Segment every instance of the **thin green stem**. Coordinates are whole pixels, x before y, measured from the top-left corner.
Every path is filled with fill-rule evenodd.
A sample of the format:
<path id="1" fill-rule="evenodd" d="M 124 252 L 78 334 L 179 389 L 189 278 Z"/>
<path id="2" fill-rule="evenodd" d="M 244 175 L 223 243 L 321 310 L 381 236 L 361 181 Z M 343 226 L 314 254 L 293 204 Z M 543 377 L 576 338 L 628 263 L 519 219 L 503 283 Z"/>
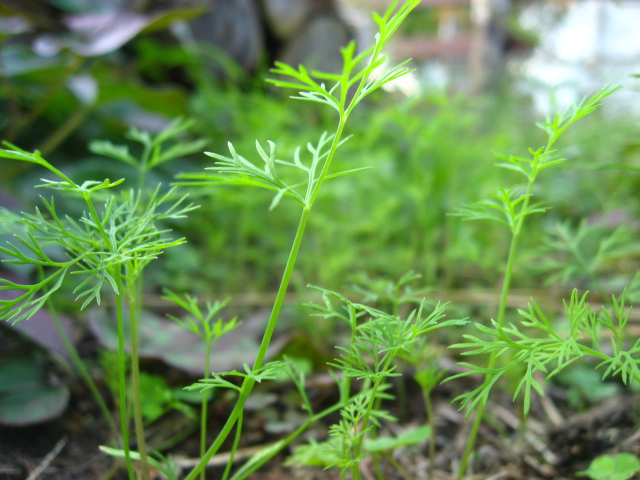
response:
<path id="1" fill-rule="evenodd" d="M 317 182 L 314 187 L 310 197 L 306 200 L 307 204 L 305 208 L 310 209 L 313 205 L 323 183 L 327 175 L 336 152 L 341 140 L 346 121 L 346 117 L 341 116 L 340 121 L 336 130 L 332 143 L 322 170 Z"/>
<path id="2" fill-rule="evenodd" d="M 83 197 L 89 209 L 91 215 L 96 225 L 105 244 L 105 248 L 109 250 L 110 253 L 115 253 L 115 251 L 106 232 L 92 202 L 90 193 L 84 193 Z M 120 283 L 117 294 L 122 296 L 122 284 Z"/>
<path id="3" fill-rule="evenodd" d="M 355 106 L 358 101 L 352 101 L 349 107 L 345 109 L 348 91 L 348 83 L 342 83 L 339 116 L 339 122 L 329 151 L 321 172 L 312 190 L 305 199 L 305 204 L 277 294 L 253 368 L 254 371 L 262 367 L 276 326 L 297 257 L 311 209 L 325 180 L 338 147 L 349 114 Z M 184 480 L 193 480 L 202 471 L 209 460 L 217 451 L 230 433 L 235 423 L 240 418 L 245 404 L 256 382 L 246 376 L 240 389 L 240 395 L 234 408 L 216 439 L 195 467 Z M 358 99 L 368 77 L 367 73 L 359 83 L 357 91 Z M 372 62 L 377 61 L 378 47 L 375 48 Z"/>
<path id="4" fill-rule="evenodd" d="M 506 308 L 508 300 L 510 288 L 513 269 L 515 261 L 515 257 L 517 252 L 517 247 L 519 236 L 519 232 L 515 232 L 512 236 L 504 277 L 500 303 L 498 313 L 497 321 L 499 326 L 503 327 L 506 314 Z M 489 368 L 493 368 L 493 364 L 492 366 Z"/>
<path id="5" fill-rule="evenodd" d="M 309 216 L 310 211 L 309 207 L 304 207 L 285 269 L 272 311 L 267 324 L 257 357 L 254 363 L 253 370 L 260 368 L 263 364 L 274 331 L 290 280 Z M 227 421 L 214 442 L 203 456 L 200 461 L 184 480 L 194 480 L 206 465 L 210 459 L 218 450 L 228 435 L 241 414 L 245 404 L 256 382 L 248 376 L 243 382 L 237 402 Z"/>
<path id="6" fill-rule="evenodd" d="M 507 304 L 509 295 L 512 276 L 520 233 L 524 223 L 525 216 L 521 215 L 517 220 L 512 230 L 512 234 L 504 276 L 500 302 L 497 318 L 497 322 L 500 327 L 504 326 Z M 456 480 L 461 480 L 466 473 L 467 467 L 477 439 L 478 432 L 484 416 L 484 406 L 480 405 L 477 409 L 476 414 L 465 450 L 463 454 Z M 544 158 L 546 153 L 551 151 L 552 147 L 560 134 L 556 134 L 550 135 L 542 155 L 536 156 L 530 172 L 524 200 L 520 212 L 527 212 L 535 181 L 540 170 L 540 158 Z M 488 364 L 488 369 L 494 369 L 497 358 L 497 352 L 493 351 L 490 356 Z"/>
<path id="7" fill-rule="evenodd" d="M 353 463 L 350 468 L 352 476 L 351 480 L 361 480 L 361 475 L 359 467 L 359 465 L 355 463 Z M 345 477 L 343 478 L 346 478 L 346 474 Z"/>
<path id="8" fill-rule="evenodd" d="M 370 417 L 375 404 L 377 403 L 377 393 L 379 389 L 385 382 L 385 377 L 382 377 L 375 380 L 372 388 L 371 395 L 365 414 L 362 418 L 361 427 L 363 432 L 368 428 Z M 364 432 L 354 446 L 354 458 L 357 458 L 360 454 L 362 450 L 364 439 Z M 394 357 L 389 357 L 382 370 L 384 372 L 388 371 L 392 362 Z"/>
<path id="9" fill-rule="evenodd" d="M 514 266 L 520 232 L 522 228 L 524 217 L 520 217 L 513 228 L 509 251 L 504 276 L 497 318 L 497 322 L 500 327 L 504 325 L 513 269 Z M 475 445 L 480 427 L 484 416 L 484 406 L 480 405 L 477 409 L 473 424 L 465 450 L 463 454 L 456 480 L 461 480 L 466 473 L 467 467 Z M 527 210 L 535 178 L 534 175 L 529 181 L 525 198 L 521 212 Z M 497 358 L 497 352 L 493 351 L 490 356 L 487 368 L 494 369 Z"/>
<path id="10" fill-rule="evenodd" d="M 200 453 L 201 457 L 205 455 L 206 449 L 207 428 L 208 412 L 208 392 L 202 392 L 201 415 L 200 447 Z M 210 338 L 206 338 L 206 343 L 205 366 L 204 379 L 209 378 L 210 372 L 210 361 L 212 345 Z M 203 469 L 201 475 L 201 480 L 205 480 L 206 474 L 205 468 Z"/>
<path id="11" fill-rule="evenodd" d="M 349 304 L 349 314 L 351 333 L 349 348 L 352 348 L 356 340 L 357 332 L 357 314 L 355 306 Z M 347 375 L 343 375 L 342 378 L 341 400 L 343 407 L 347 406 L 350 400 L 351 384 L 351 378 Z"/>
<path id="12" fill-rule="evenodd" d="M 126 358 L 125 354 L 123 300 L 124 295 L 121 266 L 116 266 L 114 274 L 117 291 L 116 296 L 118 331 L 118 353 L 120 412 L 123 437 L 123 444 L 130 480 L 135 480 L 131 461 L 126 398 Z M 139 379 L 138 344 L 137 312 L 138 304 L 135 297 L 138 293 L 134 287 L 133 295 L 129 295 L 129 306 L 131 351 L 132 381 L 134 412 L 134 419 L 143 470 L 143 480 L 149 480 L 150 474 L 142 425 L 140 402 Z M 111 252 L 116 253 L 95 209 L 89 193 L 83 194 L 83 196 L 107 249 Z"/>
<path id="13" fill-rule="evenodd" d="M 52 172 L 56 175 L 63 179 L 69 185 L 73 187 L 75 184 L 71 179 L 44 159 L 40 159 L 37 163 Z M 88 203 L 90 202 L 89 195 L 83 195 L 84 200 Z"/>
<path id="14" fill-rule="evenodd" d="M 471 455 L 474 449 L 480 426 L 482 422 L 484 411 L 484 406 L 480 405 L 477 410 L 467 444 L 464 452 L 462 458 L 458 472 L 456 476 L 456 480 L 461 480 L 465 475 Z"/>
<path id="15" fill-rule="evenodd" d="M 303 209 L 301 217 L 291 250 L 285 268 L 283 276 L 265 332 L 260 347 L 257 357 L 254 363 L 253 370 L 259 369 L 263 364 L 273 333 L 275 329 L 293 271 L 308 219 L 310 212 L 310 206 Z"/>
<path id="16" fill-rule="evenodd" d="M 347 455 L 351 455 L 351 462 L 350 469 L 352 477 L 351 480 L 361 480 L 361 474 L 359 466 L 359 463 L 356 463 L 355 460 L 357 458 L 359 449 L 359 440 L 353 448 L 350 448 L 348 452 L 344 451 L 349 448 L 347 442 L 343 440 L 343 444 L 346 446 L 343 449 L 343 454 L 346 458 Z M 362 421 L 360 426 L 355 426 L 356 429 L 360 427 L 363 431 L 365 427 L 365 423 Z M 365 434 L 362 432 L 362 436 Z"/>
<path id="17" fill-rule="evenodd" d="M 248 378 L 242 384 L 239 397 L 225 424 L 215 440 L 200 461 L 185 478 L 184 480 L 194 480 L 206 466 L 209 461 L 217 452 L 230 433 L 238 419 L 242 413 L 245 404 L 255 383 L 255 380 Z"/>
<path id="18" fill-rule="evenodd" d="M 140 455 L 140 459 L 142 470 L 142 476 L 143 480 L 150 480 L 151 476 L 147 453 L 142 414 L 140 387 L 140 377 L 138 348 L 139 340 L 139 300 L 139 284 L 135 280 L 132 285 L 134 290 L 129 297 L 129 310 L 131 349 L 131 381 L 134 421 L 137 443 L 137 448 Z"/>
<path id="19" fill-rule="evenodd" d="M 521 218 L 515 228 L 512 237 L 505 271 L 497 321 L 500 326 L 503 326 L 506 313 L 506 308 L 510 287 L 512 272 L 517 248 L 518 238 L 522 220 Z M 466 472 L 469 461 L 476 443 L 477 437 L 484 415 L 484 406 L 480 405 L 477 409 L 472 428 L 469 435 L 469 439 L 462 457 L 460 467 L 455 480 L 461 480 Z M 487 368 L 494 369 L 497 358 L 497 355 L 495 351 L 490 354 Z M 529 197 L 524 201 L 527 202 Z"/>
<path id="20" fill-rule="evenodd" d="M 293 271 L 311 209 L 320 188 L 326 176 L 332 160 L 339 145 L 345 122 L 341 120 L 339 124 L 321 174 L 315 187 L 303 210 L 290 253 L 285 268 L 283 275 L 256 359 L 253 366 L 253 370 L 259 369 L 263 365 L 279 316 Z M 211 457 L 215 454 L 229 434 L 235 423 L 241 414 L 245 403 L 249 396 L 255 384 L 255 380 L 246 377 L 241 387 L 240 395 L 235 406 L 223 428 L 214 442 L 205 453 L 200 461 L 184 480 L 193 480 L 203 469 Z"/>
<path id="21" fill-rule="evenodd" d="M 236 426 L 236 432 L 233 444 L 230 453 L 229 459 L 225 468 L 223 475 L 222 480 L 227 480 L 231 470 L 239 443 L 241 436 L 242 430 L 243 416 L 241 415 L 238 420 Z"/>
<path id="22" fill-rule="evenodd" d="M 429 450 L 429 460 L 428 475 L 431 480 L 433 477 L 436 449 L 436 437 L 435 420 L 433 406 L 431 399 L 431 390 L 422 385 L 421 388 L 425 404 L 425 409 L 427 416 L 427 422 L 430 427 Z"/>
<path id="23" fill-rule="evenodd" d="M 127 404 L 126 395 L 126 361 L 124 331 L 124 320 L 122 300 L 122 279 L 119 271 L 116 271 L 114 276 L 119 294 L 116 295 L 116 309 L 118 333 L 118 364 L 119 404 L 120 420 L 122 436 L 122 442 L 129 479 L 130 480 L 136 480 L 131 459 L 128 428 Z"/>
<path id="24" fill-rule="evenodd" d="M 269 455 L 261 456 L 260 460 L 252 463 L 251 467 L 244 471 L 239 475 L 237 474 L 232 477 L 232 480 L 243 480 L 248 476 L 255 471 L 281 451 L 310 427 L 313 423 L 342 408 L 343 406 L 342 402 L 338 401 L 336 404 L 312 416 L 302 425 L 284 439 L 278 442 L 278 448 L 276 449 L 270 450 Z"/>

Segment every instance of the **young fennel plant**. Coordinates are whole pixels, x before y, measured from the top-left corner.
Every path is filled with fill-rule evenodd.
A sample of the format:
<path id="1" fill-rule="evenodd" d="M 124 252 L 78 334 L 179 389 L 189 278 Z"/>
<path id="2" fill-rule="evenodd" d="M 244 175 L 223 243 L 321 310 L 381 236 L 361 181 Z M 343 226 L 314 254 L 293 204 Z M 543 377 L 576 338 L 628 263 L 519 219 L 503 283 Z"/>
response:
<path id="1" fill-rule="evenodd" d="M 146 147 L 139 161 L 128 153 L 128 149 L 105 142 L 94 144 L 95 151 L 139 167 L 139 189 L 114 191 L 125 180 L 86 181 L 79 185 L 46 160 L 38 151 L 31 153 L 10 144 L 0 151 L 0 157 L 37 164 L 55 175 L 56 180 L 44 179 L 38 187 L 51 189 L 81 202 L 86 210 L 75 218 L 72 213 L 61 215 L 54 196 L 49 200 L 41 198 L 43 208 L 36 208 L 35 214 L 22 213 L 21 222 L 27 233 L 15 235 L 15 241 L 0 249 L 8 258 L 5 262 L 39 267 L 43 275 L 35 284 L 19 284 L 0 278 L 0 290 L 17 291 L 17 297 L 0 301 L 0 318 L 15 323 L 29 319 L 68 281 L 75 284 L 74 292 L 83 309 L 94 303 L 100 304 L 105 290 L 110 290 L 115 297 L 118 337 L 118 397 L 122 450 L 130 480 L 135 480 L 130 443 L 128 404 L 131 400 L 138 452 L 134 455 L 141 461 L 143 480 L 151 479 L 148 455 L 145 444 L 140 393 L 140 375 L 138 355 L 138 333 L 141 308 L 142 278 L 144 269 L 165 250 L 186 243 L 183 238 L 174 239 L 169 236 L 170 230 L 159 226 L 164 222 L 178 220 L 197 207 L 185 203 L 186 197 L 177 196 L 174 188 L 162 193 L 159 186 L 149 191 L 142 188 L 146 171 L 160 161 L 168 161 L 191 150 L 195 145 L 184 144 L 180 149 L 176 143 L 165 149 L 165 142 L 187 128 L 189 123 L 177 120 L 155 137 L 133 129 L 130 137 L 141 141 Z M 126 377 L 125 328 L 127 320 L 130 332 L 131 398 L 127 399 Z M 59 247 L 63 258 L 47 253 L 50 245 Z"/>
<path id="2" fill-rule="evenodd" d="M 640 339 L 629 343 L 625 332 L 632 308 L 627 306 L 624 292 L 619 298 L 612 296 L 611 312 L 605 307 L 595 312 L 586 301 L 588 293 L 581 295 L 574 289 L 568 302 L 564 301 L 564 310 L 569 322 L 568 329 L 559 328 L 546 316 L 533 299 L 526 310 L 517 310 L 522 318 L 520 323 L 527 331 L 512 324 L 500 326 L 495 320 L 489 326 L 474 324 L 487 338 L 482 338 L 472 335 L 465 335 L 465 342 L 452 345 L 451 348 L 465 348 L 463 355 L 475 355 L 488 353 L 497 358 L 506 358 L 504 364 L 486 368 L 466 362 L 460 364 L 470 370 L 456 375 L 450 379 L 476 374 L 483 374 L 486 378 L 479 387 L 456 398 L 468 412 L 486 404 L 492 388 L 503 375 L 514 368 L 525 365 L 525 372 L 514 393 L 514 398 L 523 393 L 525 416 L 530 410 L 532 389 L 544 396 L 543 387 L 535 377 L 536 372 L 541 372 L 549 379 L 579 359 L 591 356 L 601 361 L 595 368 L 604 368 L 602 379 L 619 374 L 624 384 L 640 381 Z M 602 345 L 603 330 L 609 333 L 610 345 Z"/>
<path id="3" fill-rule="evenodd" d="M 206 303 L 204 312 L 200 306 L 197 299 L 188 295 L 182 297 L 165 288 L 164 298 L 176 304 L 190 314 L 185 320 L 172 315 L 168 316 L 181 327 L 197 335 L 205 343 L 205 357 L 203 382 L 209 378 L 212 351 L 214 343 L 221 337 L 239 326 L 236 316 L 227 322 L 215 317 L 228 303 L 230 299 Z M 203 390 L 202 395 L 200 418 L 201 423 L 200 440 L 200 455 L 203 456 L 206 450 L 206 443 L 208 414 L 207 409 L 209 398 L 207 392 Z M 204 470 L 200 478 L 205 479 Z"/>
<path id="4" fill-rule="evenodd" d="M 491 199 L 462 207 L 456 214 L 467 220 L 488 220 L 497 222 L 509 228 L 511 239 L 504 274 L 501 295 L 495 325 L 499 328 L 504 328 L 507 303 L 519 240 L 522 233 L 525 219 L 530 215 L 544 212 L 549 208 L 540 203 L 532 203 L 535 183 L 541 171 L 566 161 L 556 155 L 555 144 L 569 126 L 594 111 L 602 100 L 622 87 L 607 86 L 599 91 L 590 98 L 568 108 L 564 112 L 536 125 L 546 133 L 547 139 L 546 145 L 535 150 L 530 148 L 530 158 L 514 156 L 498 156 L 502 161 L 498 166 L 514 171 L 524 176 L 526 180 L 526 186 L 523 193 L 513 189 L 499 188 L 496 194 L 489 194 Z M 460 480 L 466 473 L 468 463 L 474 448 L 476 439 L 483 418 L 486 396 L 482 402 L 473 402 L 467 412 L 468 417 L 474 409 L 476 413 L 469 440 L 464 452 L 456 479 Z M 485 372 L 492 386 L 497 380 L 491 372 L 495 370 L 498 357 L 498 350 L 491 350 Z"/>
<path id="5" fill-rule="evenodd" d="M 396 420 L 390 414 L 380 408 L 380 400 L 392 398 L 386 391 L 390 387 L 389 378 L 401 376 L 398 370 L 398 361 L 404 355 L 410 354 L 417 344 L 428 333 L 436 329 L 467 324 L 467 320 L 444 320 L 444 305 L 436 304 L 432 311 L 427 314 L 424 301 L 404 318 L 363 304 L 353 302 L 341 294 L 317 287 L 311 287 L 323 293 L 324 306 L 312 305 L 319 316 L 326 318 L 339 318 L 348 323 L 352 331 L 350 343 L 346 346 L 337 346 L 340 356 L 328 364 L 340 372 L 342 376 L 340 392 L 342 399 L 341 420 L 329 428 L 329 441 L 321 444 L 312 444 L 296 452 L 297 462 L 314 455 L 324 459 L 328 467 L 341 468 L 341 478 L 345 478 L 348 471 L 354 480 L 362 478 L 359 467 L 360 462 L 370 454 L 367 450 L 365 441 L 373 436 L 381 419 Z M 350 395 L 351 380 L 363 381 L 363 390 Z M 332 300 L 342 303 L 340 309 L 334 306 Z"/>
<path id="6" fill-rule="evenodd" d="M 419 305 L 425 302 L 426 288 L 415 289 L 411 284 L 422 276 L 410 270 L 396 280 L 384 279 L 373 279 L 364 274 L 357 276 L 353 290 L 363 295 L 363 303 L 372 302 L 393 315 L 399 316 L 404 305 Z M 438 368 L 435 362 L 427 369 L 425 355 L 433 360 L 438 354 L 426 337 L 422 336 L 409 350 L 400 352 L 399 357 L 414 367 L 416 371 L 414 378 L 420 386 L 425 404 L 425 408 L 428 421 L 430 470 L 435 456 L 435 423 L 431 401 L 430 392 L 444 375 Z M 398 382 L 397 387 L 397 394 L 399 403 L 406 401 L 406 387 L 404 382 Z M 381 477 L 378 454 L 374 451 L 373 456 L 374 464 L 378 477 Z M 371 438 L 376 436 L 376 426 L 373 425 L 370 434 Z M 377 399 L 375 408 L 380 409 L 381 399 Z M 388 461 L 393 458 L 386 455 Z M 387 452 L 382 451 L 382 456 Z"/>
<path id="7" fill-rule="evenodd" d="M 210 458 L 216 453 L 241 417 L 244 405 L 260 376 L 261 372 L 266 374 L 280 367 L 266 368 L 264 362 L 278 319 L 312 208 L 325 181 L 360 169 L 337 173 L 329 173 L 337 150 L 344 140 L 343 133 L 349 118 L 354 109 L 366 96 L 390 82 L 410 72 L 405 66 L 406 62 L 379 73 L 387 58 L 383 50 L 404 19 L 418 4 L 421 0 L 407 0 L 400 4 L 396 0 L 383 15 L 374 14 L 374 19 L 379 28 L 373 45 L 358 53 L 354 41 L 341 49 L 343 64 L 341 73 L 309 71 L 302 65 L 296 69 L 278 61 L 272 73 L 278 77 L 268 80 L 276 86 L 295 90 L 299 93 L 295 98 L 320 104 L 335 110 L 338 116 L 337 125 L 333 134 L 323 134 L 317 143 L 308 143 L 307 149 L 311 155 L 310 161 L 304 161 L 298 149 L 292 161 L 283 161 L 276 157 L 276 144 L 269 141 L 267 150 L 257 141 L 256 148 L 262 162 L 257 165 L 243 157 L 229 143 L 230 157 L 214 153 L 208 154 L 219 161 L 213 174 L 182 174 L 180 178 L 204 185 L 232 184 L 254 186 L 277 191 L 270 208 L 275 208 L 284 196 L 291 198 L 299 204 L 302 210 L 297 229 L 276 296 L 253 367 L 246 367 L 236 404 L 219 434 L 200 461 L 187 476 L 185 480 L 194 480 L 205 467 Z M 282 167 L 292 168 L 302 176 L 299 182 L 287 183 L 279 172 Z"/>

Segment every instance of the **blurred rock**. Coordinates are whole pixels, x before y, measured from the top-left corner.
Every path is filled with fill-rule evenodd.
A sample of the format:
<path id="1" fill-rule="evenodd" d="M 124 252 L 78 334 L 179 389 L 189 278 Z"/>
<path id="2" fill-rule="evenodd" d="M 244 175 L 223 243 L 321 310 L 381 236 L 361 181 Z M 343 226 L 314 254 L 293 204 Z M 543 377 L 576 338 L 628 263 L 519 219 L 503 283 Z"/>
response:
<path id="1" fill-rule="evenodd" d="M 340 17 L 334 0 L 205 0 L 208 12 L 192 21 L 193 35 L 195 40 L 216 45 L 222 49 L 245 70 L 253 72 L 266 60 L 280 60 L 296 65 L 301 63 L 310 64 L 315 68 L 339 70 L 341 66 L 340 48 L 346 45 L 352 38 L 348 26 Z"/>
<path id="2" fill-rule="evenodd" d="M 294 66 L 301 64 L 313 69 L 319 69 L 329 71 L 340 71 L 342 64 L 340 49 L 349 43 L 352 37 L 346 25 L 338 17 L 323 15 L 312 19 L 305 25 L 304 29 L 287 43 L 278 57 L 279 60 Z"/>
<path id="3" fill-rule="evenodd" d="M 281 40 L 290 38 L 303 27 L 311 11 L 312 4 L 311 0 L 262 0 L 266 24 L 275 37 Z"/>
<path id="4" fill-rule="evenodd" d="M 265 54 L 265 33 L 260 16 L 258 5 L 254 0 L 206 0 L 205 4 L 208 11 L 192 21 L 193 35 L 195 40 L 216 45 L 222 49 L 244 69 L 251 72 L 259 65 Z"/>

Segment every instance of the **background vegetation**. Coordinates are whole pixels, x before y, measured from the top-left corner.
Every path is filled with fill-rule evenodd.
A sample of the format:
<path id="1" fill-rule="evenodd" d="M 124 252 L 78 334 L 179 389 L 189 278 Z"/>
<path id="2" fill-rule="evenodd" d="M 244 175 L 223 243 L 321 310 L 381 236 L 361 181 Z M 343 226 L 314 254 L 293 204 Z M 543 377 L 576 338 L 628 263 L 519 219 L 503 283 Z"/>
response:
<path id="1" fill-rule="evenodd" d="M 321 320 L 299 305 L 318 294 L 305 288 L 308 283 L 371 298 L 383 305 L 389 279 L 397 279 L 411 270 L 420 276 L 412 286 L 431 301 L 453 301 L 451 308 L 460 317 L 491 318 L 495 313 L 509 243 L 500 224 L 468 222 L 452 215 L 461 205 L 475 202 L 499 187 L 520 183 L 518 173 L 495 168 L 496 154 L 526 155 L 528 148 L 544 144 L 544 135 L 531 126 L 541 119 L 528 100 L 513 93 L 507 78 L 501 91 L 472 97 L 450 92 L 422 92 L 408 98 L 399 93 L 375 92 L 353 116 L 348 140 L 333 164 L 336 171 L 372 166 L 370 170 L 329 182 L 321 193 L 293 275 L 285 325 L 323 352 L 342 341 L 330 318 Z M 280 158 L 291 157 L 297 147 L 333 128 L 332 118 L 309 105 L 291 105 L 291 100 L 264 83 L 265 72 L 249 77 L 219 52 L 204 51 L 193 45 L 168 45 L 158 36 L 143 35 L 103 55 L 86 58 L 66 48 L 49 58 L 35 56 L 20 38 L 6 34 L 1 55 L 3 68 L 1 136 L 26 150 L 41 149 L 52 165 L 78 181 L 93 179 L 136 178 L 135 169 L 91 152 L 90 146 L 95 139 L 121 144 L 131 125 L 157 133 L 179 116 L 193 121 L 182 140 L 198 142 L 199 149 L 225 154 L 230 140 L 238 152 L 254 152 L 255 142 L 278 141 Z M 593 291 L 590 300 L 600 304 L 627 287 L 627 301 L 639 302 L 640 139 L 636 119 L 615 117 L 605 107 L 581 121 L 579 128 L 568 131 L 557 146 L 570 161 L 538 180 L 534 196 L 553 208 L 544 216 L 531 216 L 511 282 L 517 294 L 510 307 L 524 308 L 531 294 L 541 303 L 569 296 L 573 288 Z M 233 297 L 229 305 L 243 317 L 272 302 L 297 224 L 292 204 L 285 201 L 269 212 L 272 192 L 223 185 L 190 190 L 190 200 L 202 206 L 182 221 L 166 223 L 189 242 L 169 250 L 150 267 L 143 287 L 147 305 L 166 308 L 160 297 L 164 288 L 214 299 Z M 0 163 L 1 205 L 13 211 L 33 211 L 41 192 L 32 188 L 43 173 L 31 165 L 1 159 Z M 177 161 L 161 165 L 143 178 L 149 187 L 174 182 L 177 174 L 203 171 L 212 161 L 201 153 L 189 152 Z M 81 320 L 88 316 L 72 302 L 70 289 L 55 300 L 58 311 Z M 37 271 L 5 264 L 1 267 L 6 274 L 36 277 Z M 307 359 L 321 370 L 324 358 L 315 352 Z M 251 345 L 232 361 L 240 365 L 239 357 L 254 355 Z M 374 295 L 353 285 L 374 285 Z M 0 227 L 8 238 L 14 231 L 6 223 Z M 445 332 L 442 344 L 457 342 Z M 210 72 L 223 67 L 222 79 Z M 130 141 L 131 152 L 142 147 Z M 12 335 L 4 325 L 0 335 Z M 632 78 L 620 80 L 633 87 Z"/>

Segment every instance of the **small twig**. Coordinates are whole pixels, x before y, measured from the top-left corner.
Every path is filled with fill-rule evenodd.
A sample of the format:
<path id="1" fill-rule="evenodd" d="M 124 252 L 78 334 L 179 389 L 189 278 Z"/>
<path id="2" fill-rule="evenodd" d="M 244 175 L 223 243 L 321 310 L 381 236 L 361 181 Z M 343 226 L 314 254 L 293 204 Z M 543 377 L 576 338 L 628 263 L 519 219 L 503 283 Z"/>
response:
<path id="1" fill-rule="evenodd" d="M 518 472 L 512 469 L 506 469 L 505 471 L 499 472 L 496 474 L 486 478 L 486 480 L 500 480 L 518 478 L 522 478 L 521 474 Z"/>
<path id="2" fill-rule="evenodd" d="M 555 405 L 553 401 L 549 396 L 545 395 L 540 397 L 541 403 L 547 417 L 554 426 L 558 426 L 562 425 L 565 421 L 565 419 Z"/>
<path id="3" fill-rule="evenodd" d="M 640 440 L 640 430 L 638 430 L 631 436 L 622 442 L 623 447 L 624 446 L 631 445 Z"/>
<path id="4" fill-rule="evenodd" d="M 515 431 L 521 431 L 526 441 L 550 464 L 554 465 L 558 463 L 558 458 L 547 446 L 538 435 L 537 435 L 530 429 L 525 429 L 520 420 L 507 409 L 500 405 L 491 403 L 489 408 L 492 413 Z"/>
<path id="5" fill-rule="evenodd" d="M 48 468 L 50 464 L 58 455 L 68 442 L 68 437 L 62 437 L 56 444 L 52 450 L 45 456 L 39 466 L 28 476 L 26 480 L 35 480 Z"/>
<path id="6" fill-rule="evenodd" d="M 256 446 L 243 448 L 235 450 L 234 463 L 242 460 L 246 460 L 262 450 L 271 446 L 273 444 L 267 444 Z M 230 458 L 230 452 L 226 452 L 215 455 L 208 461 L 207 466 L 210 467 L 223 466 L 227 464 Z M 199 463 L 199 459 L 181 459 L 176 462 L 180 468 L 192 468 Z"/>
<path id="7" fill-rule="evenodd" d="M 21 469 L 15 467 L 7 466 L 0 466 L 0 474 L 4 475 L 13 476 L 20 476 L 22 472 Z"/>
<path id="8" fill-rule="evenodd" d="M 557 478 L 558 472 L 552 467 L 548 465 L 541 464 L 537 459 L 530 455 L 526 455 L 522 458 L 526 464 L 533 468 L 541 474 L 546 477 Z"/>
<path id="9" fill-rule="evenodd" d="M 373 464 L 372 457 L 368 456 L 359 463 L 358 468 L 364 480 L 376 480 L 376 476 L 373 472 Z"/>
<path id="10" fill-rule="evenodd" d="M 442 470 L 435 470 L 433 474 L 433 478 L 435 479 L 446 480 L 450 480 L 451 477 L 449 472 L 446 472 Z"/>

